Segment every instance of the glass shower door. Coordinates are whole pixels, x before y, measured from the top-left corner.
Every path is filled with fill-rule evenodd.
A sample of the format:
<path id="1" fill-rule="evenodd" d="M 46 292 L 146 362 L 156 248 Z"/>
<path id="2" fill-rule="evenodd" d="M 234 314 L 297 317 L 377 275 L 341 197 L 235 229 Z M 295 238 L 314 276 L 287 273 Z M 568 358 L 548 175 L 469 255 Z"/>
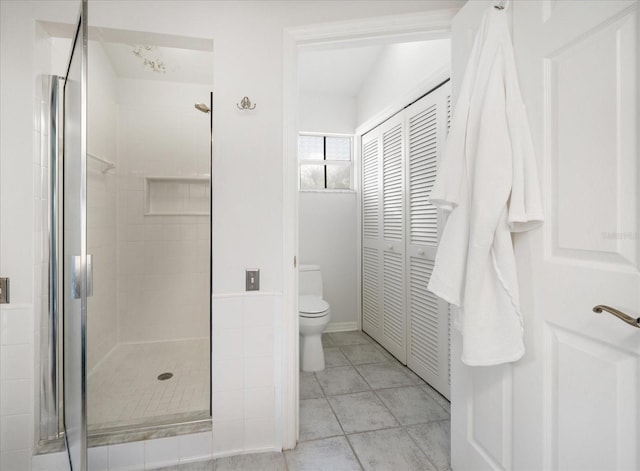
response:
<path id="1" fill-rule="evenodd" d="M 82 0 L 81 9 L 65 82 L 64 95 L 63 186 L 63 254 L 62 258 L 64 273 L 63 318 L 63 374 L 64 420 L 65 438 L 72 471 L 85 471 L 87 467 L 86 383 L 86 330 L 87 296 L 90 283 L 88 275 L 90 271 L 86 249 L 86 189 L 87 57 L 87 0 Z"/>

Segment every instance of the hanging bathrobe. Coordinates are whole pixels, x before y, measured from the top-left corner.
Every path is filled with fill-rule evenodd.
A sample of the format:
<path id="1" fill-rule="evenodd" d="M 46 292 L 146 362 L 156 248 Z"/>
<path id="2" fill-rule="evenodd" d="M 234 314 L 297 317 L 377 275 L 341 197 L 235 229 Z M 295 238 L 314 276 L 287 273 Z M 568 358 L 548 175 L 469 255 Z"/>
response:
<path id="1" fill-rule="evenodd" d="M 541 225 L 543 217 L 535 159 L 525 110 L 518 85 L 512 46 L 505 11 L 490 7 L 485 14 L 473 47 L 453 117 L 452 124 L 430 200 L 436 206 L 450 212 L 441 239 L 428 289 L 453 305 L 454 324 L 463 334 L 462 361 L 468 365 L 494 365 L 518 360 L 524 353 L 522 317 L 519 308 L 517 277 L 511 232 L 526 231 Z"/>

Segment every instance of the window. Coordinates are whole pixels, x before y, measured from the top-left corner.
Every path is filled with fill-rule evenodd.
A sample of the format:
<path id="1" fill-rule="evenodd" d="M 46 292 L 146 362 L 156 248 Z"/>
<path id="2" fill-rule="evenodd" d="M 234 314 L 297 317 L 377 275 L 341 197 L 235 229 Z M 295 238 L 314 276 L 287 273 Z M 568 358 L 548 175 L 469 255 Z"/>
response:
<path id="1" fill-rule="evenodd" d="M 352 138 L 348 136 L 310 135 L 305 134 L 299 136 L 298 154 L 299 158 L 300 189 L 304 190 L 317 189 L 352 189 Z"/>

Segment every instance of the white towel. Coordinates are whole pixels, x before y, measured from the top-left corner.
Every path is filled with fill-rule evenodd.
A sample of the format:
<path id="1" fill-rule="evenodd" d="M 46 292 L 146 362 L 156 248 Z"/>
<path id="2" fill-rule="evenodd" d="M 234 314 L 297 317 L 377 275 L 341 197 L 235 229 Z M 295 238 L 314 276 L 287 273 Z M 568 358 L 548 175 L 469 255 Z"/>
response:
<path id="1" fill-rule="evenodd" d="M 455 306 L 455 325 L 463 334 L 462 361 L 468 365 L 494 365 L 518 360 L 524 353 L 522 316 L 520 312 L 516 268 L 510 232 L 525 231 L 542 225 L 543 214 L 535 160 L 526 113 L 518 85 L 512 44 L 508 29 L 505 11 L 490 7 L 486 13 L 476 37 L 453 117 L 452 124 L 430 200 L 435 205 L 450 212 L 440 243 L 428 289 Z"/>

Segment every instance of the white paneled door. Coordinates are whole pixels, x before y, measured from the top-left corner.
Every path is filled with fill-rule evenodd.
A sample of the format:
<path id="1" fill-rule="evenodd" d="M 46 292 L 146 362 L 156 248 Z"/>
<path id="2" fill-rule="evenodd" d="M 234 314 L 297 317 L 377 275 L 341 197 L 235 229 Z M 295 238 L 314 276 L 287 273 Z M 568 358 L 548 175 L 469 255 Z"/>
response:
<path id="1" fill-rule="evenodd" d="M 383 237 L 382 258 L 382 274 L 383 318 L 381 336 L 383 345 L 402 362 L 406 363 L 405 283 L 404 255 L 405 251 L 404 216 L 404 120 L 401 112 L 380 125 L 382 184 L 382 233 Z"/>
<path id="2" fill-rule="evenodd" d="M 404 254 L 404 122 L 402 113 L 399 113 L 362 137 L 363 185 L 362 217 L 363 231 L 363 329 L 379 342 L 401 361 L 406 363 L 406 341 Z"/>
<path id="3" fill-rule="evenodd" d="M 379 143 L 379 133 L 375 130 L 362 137 L 362 241 L 362 320 L 363 330 L 377 340 L 381 340 L 382 318 L 382 296 L 380 291 L 382 284 L 381 262 L 382 238 L 380 227 L 381 218 L 380 201 L 380 179 L 379 158 L 380 154 Z"/>
<path id="4" fill-rule="evenodd" d="M 455 471 L 488 469 L 639 470 L 640 462 L 640 329 L 606 313 L 593 313 L 593 307 L 602 303 L 640 319 L 640 209 L 639 118 L 640 22 L 638 1 L 510 1 L 506 13 L 510 16 L 518 74 L 532 130 L 545 203 L 545 225 L 541 230 L 514 236 L 525 328 L 526 357 L 508 366 L 467 368 L 460 363 L 460 337 L 453 335 L 452 388 L 452 467 Z M 454 101 L 470 50 L 473 34 L 485 9 L 494 7 L 490 1 L 467 2 L 453 23 L 453 73 Z"/>
<path id="5" fill-rule="evenodd" d="M 450 84 L 448 82 L 405 109 L 406 157 L 406 211 L 407 335 L 407 366 L 445 396 L 449 398 L 449 335 L 448 304 L 426 289 L 432 273 L 442 225 L 437 208 L 430 203 L 428 198 L 436 178 L 437 168 L 448 130 L 448 104 L 450 97 Z"/>

